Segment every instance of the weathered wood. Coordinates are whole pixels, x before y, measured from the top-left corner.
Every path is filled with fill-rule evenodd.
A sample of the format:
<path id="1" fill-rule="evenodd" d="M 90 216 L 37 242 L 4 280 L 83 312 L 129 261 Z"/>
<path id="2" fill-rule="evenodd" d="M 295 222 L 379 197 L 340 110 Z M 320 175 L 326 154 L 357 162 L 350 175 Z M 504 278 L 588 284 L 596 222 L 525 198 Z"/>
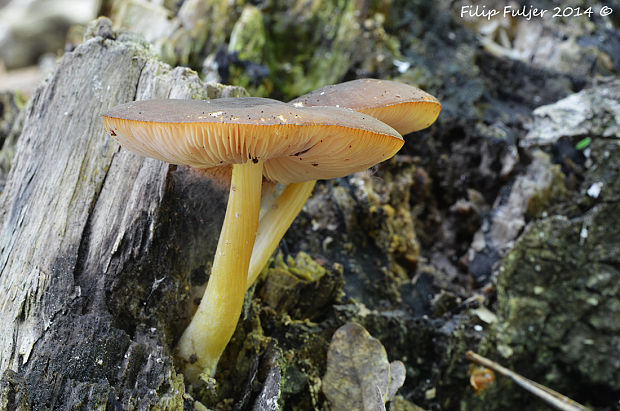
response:
<path id="1" fill-rule="evenodd" d="M 183 403 L 183 387 L 172 363 L 171 348 L 186 323 L 191 281 L 201 283 L 214 250 L 225 204 L 225 193 L 187 168 L 172 166 L 128 153 L 104 133 L 100 114 L 109 107 L 135 99 L 160 98 L 203 98 L 242 93 L 242 89 L 205 85 L 190 69 L 173 69 L 157 61 L 139 41 L 129 37 L 114 39 L 107 20 L 101 20 L 92 32 L 97 35 L 63 57 L 54 73 L 36 92 L 29 105 L 14 162 L 0 204 L 0 373 L 5 374 L 0 387 L 0 407 L 14 410 L 25 397 L 33 409 L 93 408 L 103 404 L 112 408 L 143 409 L 156 404 L 177 410 Z"/>

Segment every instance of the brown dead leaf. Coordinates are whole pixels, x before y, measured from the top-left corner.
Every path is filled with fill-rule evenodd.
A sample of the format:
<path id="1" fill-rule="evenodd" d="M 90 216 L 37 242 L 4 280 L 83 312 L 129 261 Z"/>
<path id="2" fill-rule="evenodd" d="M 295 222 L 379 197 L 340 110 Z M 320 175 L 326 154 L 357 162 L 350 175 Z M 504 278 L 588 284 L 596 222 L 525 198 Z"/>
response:
<path id="1" fill-rule="evenodd" d="M 386 352 L 380 341 L 373 337 L 360 325 L 353 323 L 348 323 L 341 327 L 334 333 L 329 349 L 327 359 L 327 370 L 323 380 L 323 391 L 334 409 L 358 410 L 369 411 L 385 410 L 384 403 L 392 399 L 399 387 L 403 384 L 405 377 L 405 368 L 401 361 L 395 361 L 391 365 L 388 361 Z"/>

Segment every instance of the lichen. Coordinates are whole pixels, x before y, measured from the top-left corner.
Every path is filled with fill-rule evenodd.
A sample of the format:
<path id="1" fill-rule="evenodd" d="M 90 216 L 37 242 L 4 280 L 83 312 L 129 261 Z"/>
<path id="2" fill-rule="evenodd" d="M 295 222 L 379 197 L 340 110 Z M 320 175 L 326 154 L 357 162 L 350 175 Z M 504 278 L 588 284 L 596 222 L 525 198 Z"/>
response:
<path id="1" fill-rule="evenodd" d="M 185 401 L 185 385 L 183 376 L 180 374 L 174 374 L 167 378 L 165 386 L 166 390 L 167 391 L 159 393 L 159 398 L 157 404 L 153 406 L 152 411 L 170 411 L 181 410 Z"/>
<path id="2" fill-rule="evenodd" d="M 0 409 L 6 410 L 11 409 L 15 409 L 15 411 L 30 411 L 31 409 L 28 399 L 28 392 L 26 384 L 22 376 L 11 370 L 6 370 L 0 381 Z"/>

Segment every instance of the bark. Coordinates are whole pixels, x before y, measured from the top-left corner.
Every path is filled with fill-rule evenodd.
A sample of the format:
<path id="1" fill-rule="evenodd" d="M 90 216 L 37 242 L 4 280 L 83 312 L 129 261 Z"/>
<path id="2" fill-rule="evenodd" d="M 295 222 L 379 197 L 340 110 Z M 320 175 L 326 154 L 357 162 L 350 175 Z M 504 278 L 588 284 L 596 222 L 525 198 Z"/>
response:
<path id="1" fill-rule="evenodd" d="M 243 89 L 203 84 L 192 70 L 168 67 L 155 59 L 140 41 L 125 35 L 115 39 L 108 20 L 101 19 L 90 33 L 93 37 L 63 57 L 54 73 L 39 87 L 28 106 L 15 157 L 0 203 L 0 370 L 0 409 L 89 409 L 104 407 L 111 409 L 182 408 L 185 400 L 182 378 L 175 370 L 170 351 L 188 320 L 187 310 L 192 306 L 191 285 L 205 283 L 208 263 L 215 248 L 227 196 L 221 189 L 189 169 L 139 157 L 124 150 L 105 133 L 100 116 L 108 107 L 136 99 L 159 98 L 208 98 L 242 93 Z"/>

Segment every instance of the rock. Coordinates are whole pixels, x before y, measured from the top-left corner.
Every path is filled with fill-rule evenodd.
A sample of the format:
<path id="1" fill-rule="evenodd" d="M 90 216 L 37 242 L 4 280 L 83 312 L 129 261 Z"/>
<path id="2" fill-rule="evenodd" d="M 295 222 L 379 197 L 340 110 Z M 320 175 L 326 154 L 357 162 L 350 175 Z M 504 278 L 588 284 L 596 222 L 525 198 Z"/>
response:
<path id="1" fill-rule="evenodd" d="M 571 95 L 553 104 L 542 106 L 533 111 L 534 121 L 527 135 L 519 144 L 523 147 L 540 146 L 554 144 L 562 137 L 570 137 L 593 136 L 605 138 L 618 138 L 620 134 L 620 81 L 616 80 L 593 87 Z"/>

